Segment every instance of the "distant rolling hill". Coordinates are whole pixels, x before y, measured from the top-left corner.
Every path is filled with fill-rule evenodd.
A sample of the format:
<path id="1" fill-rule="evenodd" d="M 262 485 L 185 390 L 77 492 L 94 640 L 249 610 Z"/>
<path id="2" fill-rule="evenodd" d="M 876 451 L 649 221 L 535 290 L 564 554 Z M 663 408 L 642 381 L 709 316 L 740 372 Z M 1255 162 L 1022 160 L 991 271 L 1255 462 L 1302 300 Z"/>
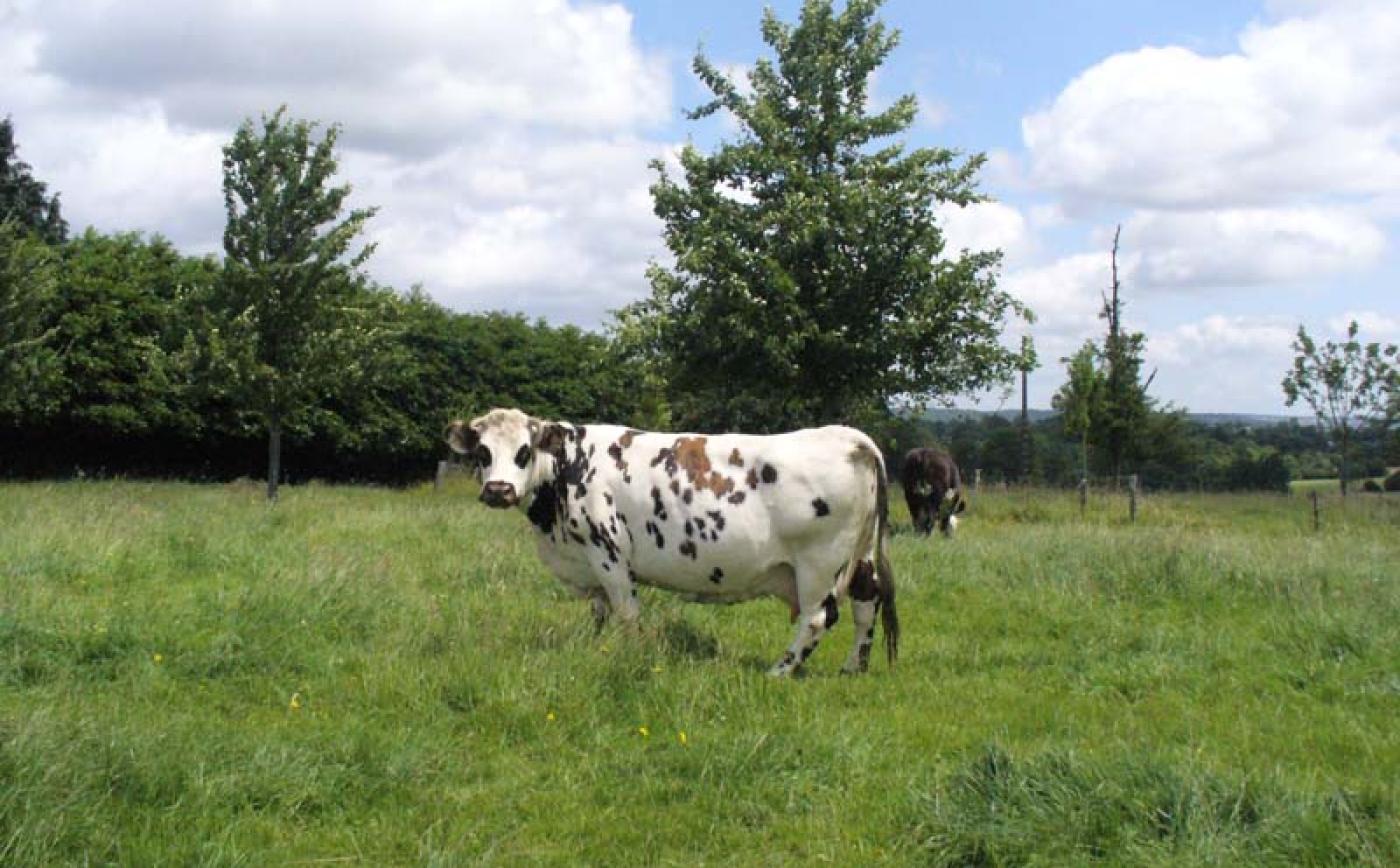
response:
<path id="1" fill-rule="evenodd" d="M 1240 413 L 1188 413 L 1187 418 L 1196 423 L 1209 426 L 1234 424 L 1241 425 L 1263 426 L 1285 424 L 1293 422 L 1306 426 L 1315 425 L 1315 419 L 1310 416 L 1296 416 Z M 1019 408 L 1004 408 L 996 410 L 984 410 L 964 408 L 930 408 L 923 414 L 925 418 L 935 422 L 950 421 L 959 418 L 973 418 L 990 415 L 1012 420 L 1020 418 Z M 1038 422 L 1055 416 L 1058 412 L 1048 409 L 1028 409 L 1028 415 L 1032 422 Z"/>

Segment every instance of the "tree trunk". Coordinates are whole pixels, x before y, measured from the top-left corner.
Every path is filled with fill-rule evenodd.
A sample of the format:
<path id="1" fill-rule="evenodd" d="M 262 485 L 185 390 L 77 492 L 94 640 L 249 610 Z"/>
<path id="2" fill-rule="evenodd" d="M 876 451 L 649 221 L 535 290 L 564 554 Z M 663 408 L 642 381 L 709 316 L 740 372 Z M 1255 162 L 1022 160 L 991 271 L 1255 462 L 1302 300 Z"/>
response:
<path id="1" fill-rule="evenodd" d="M 270 502 L 276 502 L 278 498 L 278 485 L 280 477 L 281 442 L 282 429 L 280 416 L 274 414 L 268 418 L 269 439 L 268 444 L 268 460 L 267 497 Z"/>
<path id="2" fill-rule="evenodd" d="M 1340 473 L 1340 489 L 1343 497 L 1347 496 L 1348 490 L 1348 468 L 1349 434 L 1348 426 L 1344 423 L 1341 427 L 1341 436 L 1340 463 L 1339 467 Z"/>

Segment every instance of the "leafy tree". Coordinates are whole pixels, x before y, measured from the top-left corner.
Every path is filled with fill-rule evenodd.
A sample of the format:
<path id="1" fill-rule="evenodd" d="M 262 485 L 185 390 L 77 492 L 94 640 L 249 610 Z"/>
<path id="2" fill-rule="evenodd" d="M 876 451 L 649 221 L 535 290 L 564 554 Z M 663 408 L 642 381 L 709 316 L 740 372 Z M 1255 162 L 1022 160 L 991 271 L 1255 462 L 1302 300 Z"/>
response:
<path id="1" fill-rule="evenodd" d="M 1068 380 L 1052 398 L 1052 407 L 1062 414 L 1064 431 L 1068 434 L 1078 436 L 1080 445 L 1080 474 L 1087 479 L 1089 439 L 1094 419 L 1101 414 L 1100 405 L 1103 399 L 1104 379 L 1098 367 L 1098 350 L 1092 341 L 1086 341 L 1074 355 L 1060 359 L 1066 366 Z"/>
<path id="2" fill-rule="evenodd" d="M 1103 377 L 1101 398 L 1094 405 L 1099 414 L 1093 421 L 1094 432 L 1091 439 L 1100 445 L 1106 455 L 1108 469 L 1115 478 L 1122 475 L 1124 462 L 1137 456 L 1142 427 L 1152 410 L 1152 403 L 1146 394 L 1152 378 L 1145 383 L 1141 382 L 1141 370 L 1146 338 L 1141 332 L 1124 332 L 1122 324 L 1122 305 L 1116 259 L 1121 228 L 1115 232 L 1112 250 L 1112 272 L 1111 295 L 1105 297 L 1100 317 L 1108 323 L 1101 354 Z"/>
<path id="3" fill-rule="evenodd" d="M 283 428 L 318 402 L 336 381 L 358 376 L 372 331 L 365 310 L 353 304 L 362 287 L 358 269 L 373 251 L 371 244 L 352 254 L 350 248 L 375 209 L 355 209 L 341 216 L 350 186 L 330 184 L 338 166 L 334 148 L 340 129 L 333 124 L 319 141 L 313 141 L 314 123 L 287 118 L 284 106 L 257 125 L 245 120 L 223 152 L 223 187 L 227 216 L 224 244 L 226 266 L 220 329 L 210 336 L 213 355 L 226 359 L 230 378 L 244 404 L 263 421 L 268 435 L 268 499 L 277 499 Z"/>
<path id="4" fill-rule="evenodd" d="M 0 421 L 15 425 L 33 412 L 50 409 L 47 400 L 58 372 L 58 358 L 53 346 L 53 331 L 45 328 L 42 318 L 44 307 L 55 290 L 58 259 L 55 251 L 14 220 L 0 220 Z"/>
<path id="5" fill-rule="evenodd" d="M 903 96 L 882 112 L 867 111 L 871 79 L 899 39 L 875 18 L 879 0 L 850 0 L 838 15 L 829 0 L 807 0 L 795 27 L 765 11 L 760 32 L 775 56 L 756 61 L 745 89 L 699 53 L 693 67 L 714 98 L 689 114 L 693 120 L 728 111 L 739 127 L 737 137 L 706 154 L 689 145 L 680 152 L 681 178 L 674 178 L 659 160 L 651 193 L 675 264 L 654 264 L 649 273 L 653 294 L 619 316 L 622 335 L 652 359 L 668 386 L 670 406 L 680 427 L 766 431 L 840 420 L 865 421 L 885 415 L 892 397 L 919 403 L 1011 379 L 1020 357 L 997 342 L 1005 316 L 1027 312 L 995 284 L 1000 252 L 966 252 L 947 258 L 935 208 L 945 201 L 965 206 L 980 199 L 974 179 L 985 159 L 942 148 L 906 149 L 890 139 L 911 127 L 918 107 L 913 96 Z"/>
<path id="6" fill-rule="evenodd" d="M 68 226 L 62 218 L 58 195 L 47 196 L 47 185 L 33 178 L 30 165 L 19 160 L 11 118 L 7 117 L 0 124 L 0 222 L 15 221 L 35 233 L 45 241 L 53 244 L 62 243 L 66 238 Z"/>
<path id="7" fill-rule="evenodd" d="M 90 229 L 62 247 L 59 285 L 47 307 L 46 318 L 62 348 L 62 387 L 57 391 L 64 423 L 80 429 L 112 435 L 141 434 L 160 429 L 181 429 L 193 435 L 199 426 L 198 414 L 188 398 L 189 374 L 181 349 L 187 329 L 185 299 L 190 292 L 207 291 L 218 275 L 213 260 L 182 257 L 164 238 L 145 239 L 135 233 L 102 235 Z"/>
<path id="8" fill-rule="evenodd" d="M 1296 354 L 1292 369 L 1282 381 L 1286 405 L 1291 407 L 1301 400 L 1311 407 L 1318 420 L 1330 433 L 1338 451 L 1341 491 L 1344 496 L 1348 491 L 1349 461 L 1355 428 L 1366 421 L 1390 422 L 1400 388 L 1400 352 L 1394 344 L 1383 346 L 1376 342 L 1364 344 L 1357 340 L 1358 324 L 1353 320 L 1348 327 L 1346 340 L 1340 343 L 1329 341 L 1319 346 L 1300 324 L 1292 349 Z"/>

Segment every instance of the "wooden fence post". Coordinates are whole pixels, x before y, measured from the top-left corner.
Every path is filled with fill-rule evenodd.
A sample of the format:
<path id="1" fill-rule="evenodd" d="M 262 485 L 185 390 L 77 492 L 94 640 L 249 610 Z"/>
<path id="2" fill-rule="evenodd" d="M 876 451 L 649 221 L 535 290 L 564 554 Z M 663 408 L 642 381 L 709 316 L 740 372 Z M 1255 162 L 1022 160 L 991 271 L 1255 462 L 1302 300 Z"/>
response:
<path id="1" fill-rule="evenodd" d="M 443 487 L 448 472 L 449 462 L 444 460 L 438 462 L 434 485 L 435 489 L 439 490 Z"/>
<path id="2" fill-rule="evenodd" d="M 1137 511 L 1138 474 L 1130 474 L 1128 481 L 1129 504 L 1130 510 L 1130 521 L 1135 523 Z"/>
<path id="3" fill-rule="evenodd" d="M 981 475 L 982 473 L 981 468 L 974 469 L 973 491 L 976 492 L 980 490 L 981 484 Z"/>
<path id="4" fill-rule="evenodd" d="M 1079 503 L 1082 520 L 1086 515 L 1087 501 L 1088 481 L 1087 477 L 1082 477 L 1078 485 Z"/>
<path id="5" fill-rule="evenodd" d="M 1319 500 L 1318 491 L 1314 490 L 1309 493 L 1312 508 L 1313 528 L 1315 532 L 1320 531 Z"/>

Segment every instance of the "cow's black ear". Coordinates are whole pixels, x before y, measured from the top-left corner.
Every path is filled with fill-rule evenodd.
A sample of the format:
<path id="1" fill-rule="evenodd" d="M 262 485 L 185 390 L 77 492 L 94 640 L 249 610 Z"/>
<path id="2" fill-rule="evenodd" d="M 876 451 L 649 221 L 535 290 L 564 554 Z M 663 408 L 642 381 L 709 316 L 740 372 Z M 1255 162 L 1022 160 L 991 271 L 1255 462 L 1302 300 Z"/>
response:
<path id="1" fill-rule="evenodd" d="M 556 423 L 547 423 L 541 422 L 541 427 L 535 445 L 537 450 L 553 454 L 558 454 L 562 452 L 567 438 L 567 431 L 563 426 Z"/>
<path id="2" fill-rule="evenodd" d="M 454 452 L 465 455 L 470 454 L 474 451 L 480 440 L 479 432 L 462 420 L 458 419 L 451 422 L 444 431 L 444 439 Z"/>

